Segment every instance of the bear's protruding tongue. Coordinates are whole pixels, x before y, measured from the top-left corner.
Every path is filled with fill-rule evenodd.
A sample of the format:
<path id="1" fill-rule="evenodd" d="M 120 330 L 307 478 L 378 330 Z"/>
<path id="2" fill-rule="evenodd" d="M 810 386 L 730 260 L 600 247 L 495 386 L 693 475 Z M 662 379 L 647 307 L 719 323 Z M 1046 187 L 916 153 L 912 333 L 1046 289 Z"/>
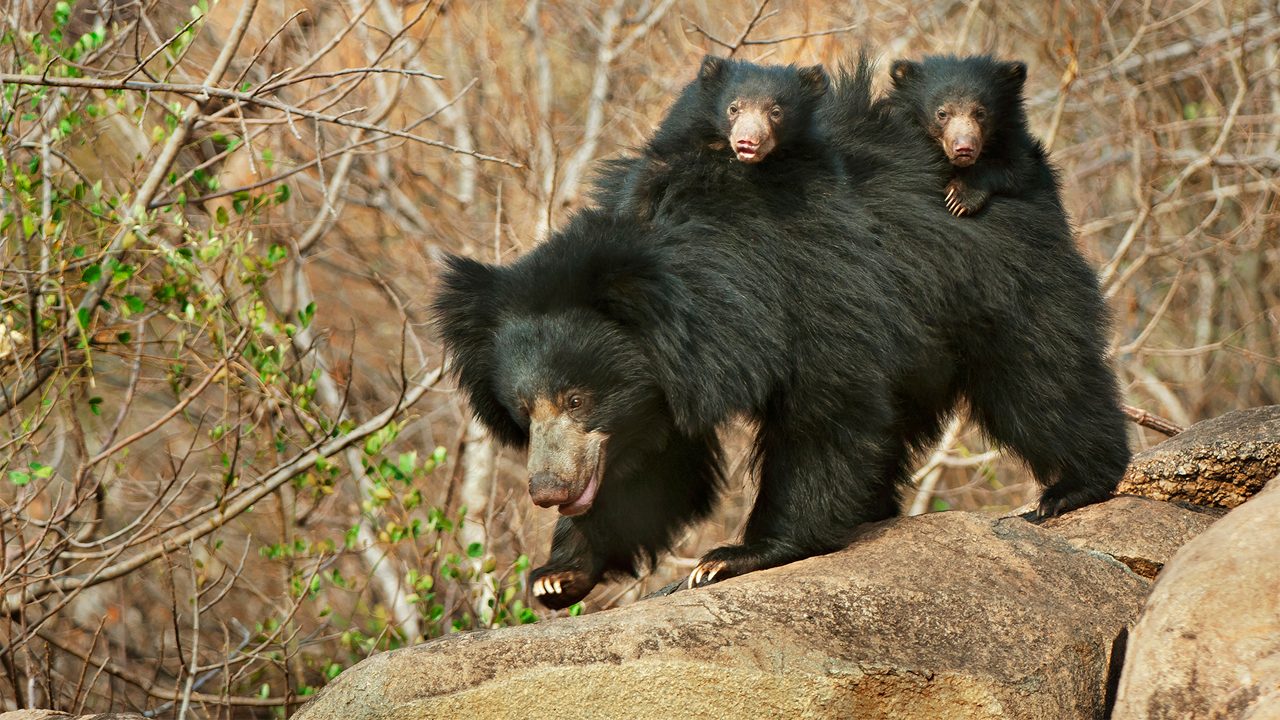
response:
<path id="1" fill-rule="evenodd" d="M 573 501 L 557 506 L 560 514 L 566 516 L 575 516 L 585 513 L 592 505 L 599 488 L 600 481 L 601 467 L 597 465 L 581 495 Z"/>

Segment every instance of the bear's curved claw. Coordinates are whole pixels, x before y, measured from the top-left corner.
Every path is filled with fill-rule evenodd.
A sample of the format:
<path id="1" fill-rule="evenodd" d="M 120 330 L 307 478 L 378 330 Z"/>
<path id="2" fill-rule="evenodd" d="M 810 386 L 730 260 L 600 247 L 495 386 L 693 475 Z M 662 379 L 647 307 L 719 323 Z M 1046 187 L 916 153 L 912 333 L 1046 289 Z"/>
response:
<path id="1" fill-rule="evenodd" d="M 710 584 L 714 581 L 715 577 L 727 568 L 727 562 L 719 560 L 703 561 L 690 573 L 687 585 L 690 589 Z"/>

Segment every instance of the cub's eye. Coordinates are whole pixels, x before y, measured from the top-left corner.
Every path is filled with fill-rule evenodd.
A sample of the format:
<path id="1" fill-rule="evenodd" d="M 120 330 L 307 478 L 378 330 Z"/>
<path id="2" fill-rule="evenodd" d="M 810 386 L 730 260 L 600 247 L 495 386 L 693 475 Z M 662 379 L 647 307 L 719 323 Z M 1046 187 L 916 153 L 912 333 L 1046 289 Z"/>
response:
<path id="1" fill-rule="evenodd" d="M 740 110 L 739 106 L 735 103 L 730 105 L 727 110 L 729 116 L 732 117 L 736 116 Z"/>
<path id="2" fill-rule="evenodd" d="M 986 112 L 983 108 L 979 108 L 974 111 L 974 115 L 975 119 L 980 121 L 986 118 Z"/>
<path id="3" fill-rule="evenodd" d="M 936 113 L 936 118 L 941 121 L 945 121 L 948 117 L 948 113 L 943 109 L 938 109 Z"/>
<path id="4" fill-rule="evenodd" d="M 583 404 L 583 397 L 577 394 L 572 394 L 567 399 L 567 405 L 568 409 L 572 410 L 580 408 Z"/>
<path id="5" fill-rule="evenodd" d="M 770 111 L 770 118 L 775 121 L 780 120 L 783 113 L 781 108 L 777 106 L 773 106 Z"/>

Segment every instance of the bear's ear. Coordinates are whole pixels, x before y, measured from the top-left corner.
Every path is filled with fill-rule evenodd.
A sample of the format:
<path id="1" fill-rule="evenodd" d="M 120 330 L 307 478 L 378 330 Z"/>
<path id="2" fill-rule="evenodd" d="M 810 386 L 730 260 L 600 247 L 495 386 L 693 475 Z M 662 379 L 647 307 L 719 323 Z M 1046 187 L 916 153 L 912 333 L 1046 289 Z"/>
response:
<path id="1" fill-rule="evenodd" d="M 890 71 L 891 78 L 895 87 L 905 87 L 909 85 L 920 76 L 921 71 L 921 67 L 919 63 L 907 60 L 897 60 L 892 63 Z"/>
<path id="2" fill-rule="evenodd" d="M 1027 67 L 1025 63 L 1020 61 L 1005 62 L 1002 69 L 1007 81 L 1016 87 L 1020 93 L 1027 77 Z"/>
<path id="3" fill-rule="evenodd" d="M 805 91 L 810 97 L 817 98 L 826 94 L 830 88 L 830 80 L 825 68 L 820 64 L 810 66 L 800 67 L 797 71 L 798 76 Z"/>
<path id="4" fill-rule="evenodd" d="M 698 74 L 698 80 L 704 83 L 712 83 L 717 81 L 723 76 L 727 61 L 723 58 L 711 55 L 705 55 L 702 61 Z"/>
<path id="5" fill-rule="evenodd" d="M 433 304 L 437 327 L 446 343 L 452 344 L 492 330 L 491 326 L 499 303 L 497 280 L 501 268 L 490 266 L 470 258 L 450 254 L 444 261 L 444 267 L 440 277 L 440 288 Z"/>
<path id="6" fill-rule="evenodd" d="M 527 443 L 527 436 L 524 430 L 512 417 L 500 400 L 494 382 L 497 359 L 494 355 L 493 340 L 501 310 L 504 304 L 500 282 L 503 269 L 459 256 L 448 256 L 440 283 L 440 289 L 433 303 L 436 328 L 444 342 L 451 361 L 451 370 L 458 380 L 459 388 L 466 394 L 474 414 L 498 440 L 509 445 L 520 447 Z"/>

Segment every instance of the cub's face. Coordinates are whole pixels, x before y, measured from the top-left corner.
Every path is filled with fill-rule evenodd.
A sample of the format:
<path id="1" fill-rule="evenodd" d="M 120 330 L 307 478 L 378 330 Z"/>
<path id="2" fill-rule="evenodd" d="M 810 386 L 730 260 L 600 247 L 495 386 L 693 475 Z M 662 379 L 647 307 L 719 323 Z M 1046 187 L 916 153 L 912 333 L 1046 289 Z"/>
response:
<path id="1" fill-rule="evenodd" d="M 816 105 L 829 88 L 829 79 L 822 66 L 767 66 L 706 56 L 699 73 L 699 80 L 707 103 L 713 108 L 715 125 L 738 161 L 749 164 L 759 163 L 807 131 L 813 122 Z"/>
<path id="2" fill-rule="evenodd" d="M 1003 62 L 988 56 L 930 56 L 921 61 L 898 60 L 892 64 L 890 72 L 894 87 L 893 95 L 908 107 L 931 138 L 938 142 L 951 164 L 958 167 L 969 167 L 976 163 L 990 142 L 998 142 L 1000 124 L 1016 114 L 1020 116 L 1021 95 L 1026 76 L 1026 64 L 1017 61 Z"/>
<path id="3" fill-rule="evenodd" d="M 774 97 L 755 98 L 747 97 L 733 97 L 724 109 L 729 145 L 738 160 L 749 164 L 761 161 L 775 149 L 785 114 L 782 107 Z"/>
<path id="4" fill-rule="evenodd" d="M 990 112 L 978 97 L 953 94 L 938 98 L 932 105 L 934 110 L 927 126 L 928 133 L 940 143 L 949 161 L 957 167 L 968 167 L 973 165 L 981 155 L 985 139 L 991 137 Z"/>

